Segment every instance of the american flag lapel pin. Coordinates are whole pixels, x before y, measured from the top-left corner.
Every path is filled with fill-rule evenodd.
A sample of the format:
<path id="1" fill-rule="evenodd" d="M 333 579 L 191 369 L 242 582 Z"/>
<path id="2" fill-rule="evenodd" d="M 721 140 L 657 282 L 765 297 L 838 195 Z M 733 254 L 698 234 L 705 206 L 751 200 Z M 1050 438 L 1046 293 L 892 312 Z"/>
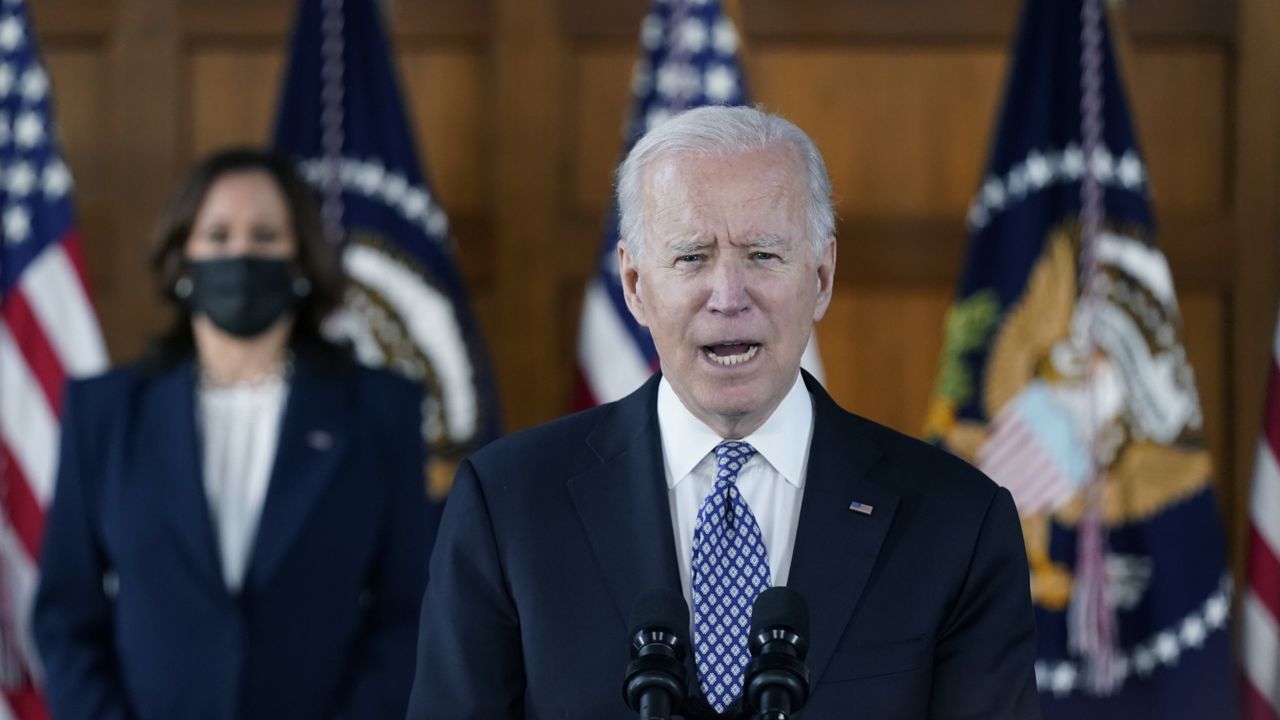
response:
<path id="1" fill-rule="evenodd" d="M 306 435 L 306 443 L 314 450 L 320 452 L 325 452 L 332 448 L 333 442 L 333 438 L 331 434 L 323 430 L 311 430 Z"/>
<path id="2" fill-rule="evenodd" d="M 848 510 L 856 512 L 866 515 L 871 515 L 873 510 L 873 506 L 856 501 L 850 503 Z"/>

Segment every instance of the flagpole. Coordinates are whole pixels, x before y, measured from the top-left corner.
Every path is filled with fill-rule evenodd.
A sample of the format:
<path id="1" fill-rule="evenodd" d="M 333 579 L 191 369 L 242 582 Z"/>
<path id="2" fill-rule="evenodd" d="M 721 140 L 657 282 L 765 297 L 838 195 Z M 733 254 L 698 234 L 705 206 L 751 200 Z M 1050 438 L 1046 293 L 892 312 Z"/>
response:
<path id="1" fill-rule="evenodd" d="M 341 171 L 345 141 L 344 122 L 345 69 L 344 60 L 345 43 L 344 34 L 344 0 L 323 0 L 321 28 L 322 32 L 321 53 L 322 58 L 321 123 L 321 145 L 323 172 L 321 215 L 325 236 L 335 246 L 341 244 L 344 235 L 342 185 Z"/>
<path id="2" fill-rule="evenodd" d="M 1097 248 L 1105 209 L 1104 188 L 1095 164 L 1110 152 L 1105 143 L 1103 72 L 1104 15 L 1103 0 L 1083 0 L 1081 7 L 1081 98 L 1080 102 L 1081 140 L 1084 168 L 1081 179 L 1080 242 L 1079 262 L 1081 279 L 1080 303 L 1083 310 L 1087 392 L 1087 423 L 1097 422 L 1098 384 L 1093 381 L 1098 363 L 1097 317 L 1103 300 L 1103 282 Z M 1105 461 L 1102 457 L 1102 427 L 1092 427 L 1089 440 L 1090 472 L 1084 491 L 1084 509 L 1077 529 L 1078 562 L 1068 615 L 1068 647 L 1084 657 L 1085 684 L 1100 696 L 1112 693 L 1118 686 L 1115 612 L 1112 608 L 1106 571 L 1107 528 L 1106 523 Z"/>

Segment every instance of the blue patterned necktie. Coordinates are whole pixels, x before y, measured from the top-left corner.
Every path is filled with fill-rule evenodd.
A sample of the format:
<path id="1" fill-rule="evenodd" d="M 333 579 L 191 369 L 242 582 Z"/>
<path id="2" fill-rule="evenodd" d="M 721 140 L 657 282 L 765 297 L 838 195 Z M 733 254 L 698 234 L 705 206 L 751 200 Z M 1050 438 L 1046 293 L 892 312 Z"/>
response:
<path id="1" fill-rule="evenodd" d="M 695 656 L 700 685 L 707 702 L 720 713 L 741 694 L 745 669 L 749 661 L 748 638 L 752 605 L 759 594 L 772 584 L 764 541 L 759 525 L 735 484 L 740 470 L 757 452 L 745 442 L 725 441 L 715 448 L 717 464 L 715 484 L 699 510 L 694 532 L 691 569 L 692 573 L 693 625 Z"/>

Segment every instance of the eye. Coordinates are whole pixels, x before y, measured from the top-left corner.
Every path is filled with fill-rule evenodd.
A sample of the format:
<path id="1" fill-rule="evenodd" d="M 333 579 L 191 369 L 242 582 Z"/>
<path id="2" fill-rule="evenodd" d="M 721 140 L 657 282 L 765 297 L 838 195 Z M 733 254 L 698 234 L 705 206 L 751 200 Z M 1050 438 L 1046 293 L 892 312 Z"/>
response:
<path id="1" fill-rule="evenodd" d="M 262 244 L 270 244 L 276 242 L 281 236 L 280 232 L 273 228 L 255 228 L 253 232 L 253 239 L 255 243 Z"/>
<path id="2" fill-rule="evenodd" d="M 751 257 L 756 260 L 766 261 L 771 260 L 775 260 L 779 258 L 779 256 L 773 253 L 764 251 L 755 251 L 751 253 Z"/>
<path id="3" fill-rule="evenodd" d="M 224 244 L 229 238 L 229 233 L 225 227 L 216 226 L 211 228 L 207 228 L 204 233 L 205 238 L 217 244 Z"/>
<path id="4" fill-rule="evenodd" d="M 688 264 L 700 262 L 704 257 L 704 255 L 695 253 L 693 254 L 686 254 L 678 256 L 676 259 L 676 264 Z"/>

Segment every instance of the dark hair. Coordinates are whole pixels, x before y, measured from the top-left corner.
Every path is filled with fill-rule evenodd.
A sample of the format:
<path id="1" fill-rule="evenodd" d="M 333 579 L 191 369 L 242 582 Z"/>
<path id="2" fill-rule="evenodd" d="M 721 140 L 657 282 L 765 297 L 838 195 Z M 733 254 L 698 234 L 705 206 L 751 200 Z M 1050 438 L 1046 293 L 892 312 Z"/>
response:
<path id="1" fill-rule="evenodd" d="M 294 161 L 285 155 L 255 148 L 243 147 L 223 150 L 206 157 L 184 178 L 162 212 L 153 236 L 150 258 L 151 270 L 161 296 L 176 308 L 177 316 L 171 329 L 160 338 L 155 350 L 167 360 L 194 352 L 189 311 L 175 293 L 175 283 L 188 272 L 185 248 L 197 215 L 209 190 L 216 181 L 229 174 L 258 171 L 267 173 L 280 188 L 290 212 L 297 249 L 296 263 L 299 271 L 311 284 L 311 291 L 298 305 L 292 341 L 320 339 L 320 323 L 341 302 L 346 280 L 341 268 L 338 250 L 324 235 L 314 192 L 298 173 Z"/>

